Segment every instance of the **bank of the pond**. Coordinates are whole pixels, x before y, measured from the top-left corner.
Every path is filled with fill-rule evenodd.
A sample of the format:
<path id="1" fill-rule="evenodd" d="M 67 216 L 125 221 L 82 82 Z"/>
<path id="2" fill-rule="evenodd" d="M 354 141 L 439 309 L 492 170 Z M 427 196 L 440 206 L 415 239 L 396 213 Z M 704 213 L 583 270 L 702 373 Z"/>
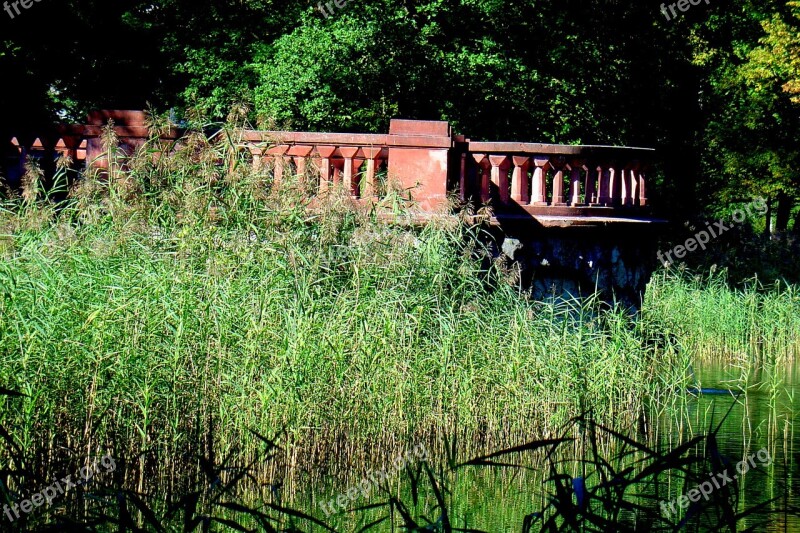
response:
<path id="1" fill-rule="evenodd" d="M 648 286 L 642 315 L 649 321 L 657 324 L 676 335 L 684 351 L 695 361 L 702 359 L 708 361 L 723 360 L 746 369 L 762 366 L 788 365 L 800 357 L 800 291 L 797 286 L 781 283 L 764 286 L 756 277 L 740 288 L 731 288 L 727 282 L 724 271 L 690 272 L 675 268 L 658 270 Z"/>

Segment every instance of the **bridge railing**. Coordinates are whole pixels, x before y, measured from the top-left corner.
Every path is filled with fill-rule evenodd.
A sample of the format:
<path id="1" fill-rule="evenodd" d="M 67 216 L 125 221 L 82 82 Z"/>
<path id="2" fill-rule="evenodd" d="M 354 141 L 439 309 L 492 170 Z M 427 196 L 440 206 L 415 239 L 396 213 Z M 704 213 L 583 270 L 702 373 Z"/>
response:
<path id="1" fill-rule="evenodd" d="M 370 198 L 376 196 L 378 189 L 377 175 L 386 166 L 388 158 L 387 135 L 266 131 L 246 131 L 245 136 L 256 170 L 271 171 L 274 183 L 281 183 L 288 171 L 301 177 L 314 176 L 317 193 L 323 193 L 336 186 L 341 187 L 355 198 Z"/>
<path id="2" fill-rule="evenodd" d="M 516 205 L 530 212 L 547 212 L 547 208 L 626 208 L 631 209 L 648 206 L 646 173 L 655 151 L 651 149 L 602 146 L 580 146 L 506 142 L 468 142 L 459 186 L 462 198 L 477 197 L 482 203 L 493 199 L 497 207 Z"/>
<path id="3" fill-rule="evenodd" d="M 243 131 L 242 147 L 251 153 L 255 169 L 271 174 L 275 183 L 280 183 L 291 173 L 309 181 L 313 194 L 322 194 L 338 186 L 358 200 L 374 201 L 382 191 L 378 179 L 382 174 L 408 192 L 422 213 L 446 212 L 450 205 L 448 197 L 453 196 L 479 204 L 490 202 L 497 214 L 516 211 L 536 215 L 575 216 L 599 215 L 625 218 L 636 216 L 648 205 L 646 173 L 654 154 L 651 149 L 601 146 L 578 146 L 507 142 L 478 142 L 453 134 L 447 122 L 394 119 L 388 134 L 326 133 L 283 131 Z M 37 134 L 10 134 L 3 138 L 6 178 L 22 175 L 25 158 L 30 154 L 47 161 L 60 156 L 69 156 L 77 166 L 90 165 L 104 166 L 103 125 L 111 119 L 122 150 L 129 154 L 146 141 L 149 135 L 142 111 L 103 111 L 90 114 L 88 125 L 58 126 Z M 173 130 L 161 138 L 173 140 L 179 138 L 180 132 Z"/>
<path id="4" fill-rule="evenodd" d="M 105 110 L 90 113 L 86 125 L 59 125 L 37 128 L 21 128 L 0 133 L 0 155 L 2 159 L 0 170 L 5 178 L 12 183 L 16 182 L 24 172 L 24 165 L 29 156 L 39 161 L 46 173 L 53 170 L 55 159 L 62 157 L 69 157 L 75 169 L 81 170 L 91 165 L 103 167 L 107 164 L 103 156 L 105 149 L 103 145 L 103 129 L 110 119 L 114 122 L 113 131 L 118 141 L 118 146 L 122 152 L 130 155 L 151 136 L 145 124 L 145 114 L 141 111 Z M 170 133 L 162 137 L 173 139 L 178 138 L 178 131 L 173 129 Z"/>

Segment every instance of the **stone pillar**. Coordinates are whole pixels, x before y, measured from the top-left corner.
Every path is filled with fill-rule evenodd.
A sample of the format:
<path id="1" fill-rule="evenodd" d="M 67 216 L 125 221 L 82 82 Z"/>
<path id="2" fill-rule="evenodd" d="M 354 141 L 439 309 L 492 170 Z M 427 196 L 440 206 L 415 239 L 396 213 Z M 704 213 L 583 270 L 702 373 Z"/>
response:
<path id="1" fill-rule="evenodd" d="M 530 163 L 530 158 L 525 156 L 513 156 L 512 160 L 514 167 L 512 175 L 511 190 L 511 199 L 519 204 L 526 205 L 530 202 L 530 196 L 528 184 L 528 170 Z"/>
<path id="2" fill-rule="evenodd" d="M 531 205 L 538 206 L 547 206 L 546 189 L 546 172 L 550 165 L 548 158 L 540 157 L 534 157 L 535 168 L 532 180 L 533 191 L 532 192 Z"/>
<path id="3" fill-rule="evenodd" d="M 388 148 L 388 168 L 390 179 L 397 180 L 405 190 L 409 190 L 413 199 L 419 204 L 420 210 L 427 212 L 440 212 L 447 209 L 447 189 L 449 153 L 453 144 L 449 124 L 442 121 L 421 121 L 392 119 L 390 125 L 390 132 L 387 138 Z"/>
<path id="4" fill-rule="evenodd" d="M 509 157 L 502 155 L 492 155 L 488 157 L 492 167 L 491 170 L 491 179 L 492 183 L 498 191 L 498 195 L 501 203 L 505 204 L 508 203 L 510 196 L 509 194 L 508 171 L 510 167 Z"/>

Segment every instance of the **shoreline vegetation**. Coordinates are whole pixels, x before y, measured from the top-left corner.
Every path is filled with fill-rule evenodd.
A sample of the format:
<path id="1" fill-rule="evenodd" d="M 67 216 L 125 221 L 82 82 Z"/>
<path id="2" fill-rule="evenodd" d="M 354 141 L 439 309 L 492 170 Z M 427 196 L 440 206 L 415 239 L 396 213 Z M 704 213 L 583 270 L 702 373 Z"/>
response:
<path id="1" fill-rule="evenodd" d="M 280 448 L 269 447 L 272 460 L 253 470 L 253 482 L 280 479 L 291 492 L 299 480 L 354 479 L 415 443 L 425 444 L 433 458 L 449 456 L 442 439 L 456 437 L 468 457 L 535 439 L 559 438 L 564 425 L 592 410 L 596 422 L 646 439 L 649 419 L 681 402 L 693 381 L 691 365 L 700 358 L 722 358 L 742 365 L 744 377 L 755 368 L 770 372 L 795 361 L 800 347 L 800 293 L 791 285 L 728 287 L 721 271 L 699 276 L 676 269 L 658 271 L 651 281 L 640 316 L 600 309 L 597 302 L 540 303 L 528 300 L 507 282 L 480 243 L 480 227 L 430 225 L 416 229 L 378 222 L 373 213 L 357 212 L 335 194 L 314 212 L 303 205 L 295 183 L 276 190 L 237 153 L 232 130 L 210 141 L 192 133 L 170 157 L 155 158 L 147 146 L 131 160 L 122 160 L 108 138 L 108 175 L 86 177 L 71 183 L 66 200 L 54 202 L 31 162 L 21 196 L 7 199 L 0 212 L 0 386 L 24 395 L 1 399 L 0 424 L 34 461 L 37 477 L 51 480 L 66 462 L 108 453 L 120 459 L 114 481 L 139 493 L 182 494 L 195 484 L 204 468 L 200 457 L 251 464 L 261 457 L 265 442 L 280 434 Z M 14 464 L 13 454 L 6 453 L 0 464 Z"/>

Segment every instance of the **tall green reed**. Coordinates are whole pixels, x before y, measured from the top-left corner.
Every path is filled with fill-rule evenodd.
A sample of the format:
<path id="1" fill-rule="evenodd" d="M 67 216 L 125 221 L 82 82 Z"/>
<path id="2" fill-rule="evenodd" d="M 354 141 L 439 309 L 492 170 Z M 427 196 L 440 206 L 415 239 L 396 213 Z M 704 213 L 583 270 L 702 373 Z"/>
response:
<path id="1" fill-rule="evenodd" d="M 307 202 L 308 176 L 289 176 L 278 185 L 241 150 L 242 124 L 198 124 L 166 148 L 156 134 L 131 157 L 121 154 L 108 139 L 109 173 L 90 173 L 73 185 L 67 202 L 48 212 L 45 223 L 35 226 L 21 223 L 33 212 L 8 210 L 4 234 L 12 242 L 0 260 L 0 382 L 29 395 L 0 414 L 22 442 L 46 455 L 65 447 L 80 447 L 88 453 L 109 445 L 126 457 L 137 457 L 122 472 L 136 490 L 184 484 L 180 458 L 195 449 L 208 424 L 224 429 L 214 443 L 220 454 L 235 453 L 247 461 L 260 448 L 249 429 L 265 434 L 287 428 L 285 450 L 264 475 L 299 476 L 352 475 L 411 440 L 433 441 L 442 434 L 458 434 L 481 447 L 502 446 L 532 434 L 546 437 L 590 406 L 610 424 L 640 427 L 648 409 L 685 384 L 685 360 L 665 339 L 681 325 L 667 320 L 633 320 L 622 313 L 600 312 L 592 301 L 557 306 L 528 301 L 475 258 L 475 227 L 430 224 L 422 229 L 382 222 L 376 209 L 361 209 L 339 194 Z M 398 215 L 408 206 L 400 200 L 391 204 Z"/>

